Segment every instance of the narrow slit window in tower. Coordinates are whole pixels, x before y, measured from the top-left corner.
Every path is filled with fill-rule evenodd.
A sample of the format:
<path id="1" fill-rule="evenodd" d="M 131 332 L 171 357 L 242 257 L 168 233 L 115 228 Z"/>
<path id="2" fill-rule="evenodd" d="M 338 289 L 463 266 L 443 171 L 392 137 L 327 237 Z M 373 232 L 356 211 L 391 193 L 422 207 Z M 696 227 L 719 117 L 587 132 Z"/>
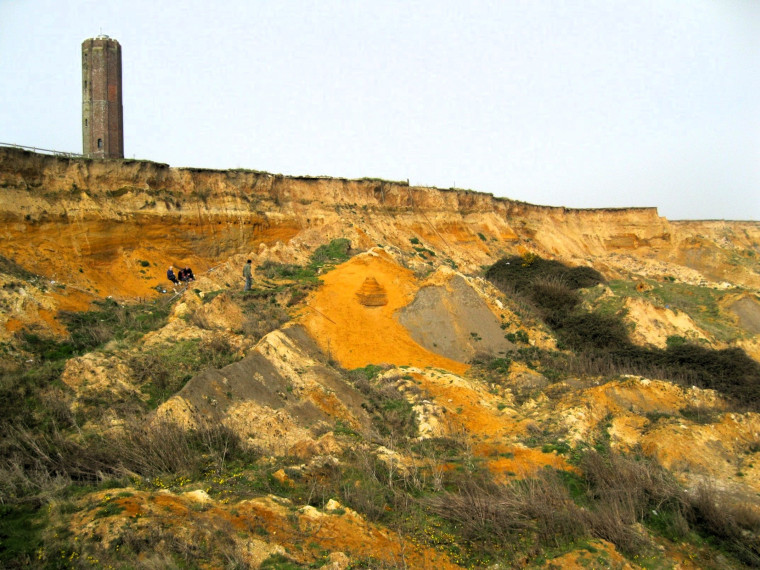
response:
<path id="1" fill-rule="evenodd" d="M 99 138 L 97 142 L 97 145 L 99 149 L 102 149 L 103 147 L 103 142 L 101 138 Z"/>

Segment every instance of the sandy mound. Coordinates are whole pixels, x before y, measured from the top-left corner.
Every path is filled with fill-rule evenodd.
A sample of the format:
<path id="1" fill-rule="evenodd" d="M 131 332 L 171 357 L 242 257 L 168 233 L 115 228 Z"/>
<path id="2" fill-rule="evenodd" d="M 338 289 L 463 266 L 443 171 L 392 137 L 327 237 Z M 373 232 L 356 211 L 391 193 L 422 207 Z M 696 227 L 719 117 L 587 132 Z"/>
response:
<path id="1" fill-rule="evenodd" d="M 191 427 L 202 419 L 227 425 L 245 441 L 271 453 L 285 454 L 293 447 L 304 448 L 315 439 L 309 428 L 340 419 L 347 425 L 357 428 L 369 421 L 361 406 L 362 396 L 333 370 L 320 362 L 317 347 L 300 326 L 291 326 L 271 332 L 263 338 L 249 356 L 220 370 L 209 369 L 192 378 L 178 393 L 158 408 L 157 415 Z"/>
<path id="2" fill-rule="evenodd" d="M 367 277 L 362 285 L 356 294 L 360 304 L 371 307 L 376 306 L 385 306 L 388 302 L 387 295 L 384 288 L 380 285 L 374 277 Z"/>
<path id="3" fill-rule="evenodd" d="M 76 539 L 97 535 L 105 548 L 117 549 L 124 536 L 150 539 L 160 527 L 162 540 L 174 544 L 191 544 L 201 541 L 220 541 L 224 536 L 226 549 L 244 562 L 245 568 L 257 568 L 273 553 L 286 553 L 296 564 L 279 564 L 275 567 L 307 567 L 330 552 L 328 559 L 336 562 L 321 568 L 347 568 L 351 559 L 362 560 L 371 557 L 384 567 L 433 568 L 444 570 L 462 568 L 450 560 L 447 554 L 405 538 L 365 519 L 362 515 L 334 500 L 329 501 L 322 511 L 309 505 L 301 506 L 271 495 L 258 497 L 228 505 L 227 499 L 217 500 L 201 490 L 192 489 L 180 494 L 164 490 L 157 493 L 128 488 L 103 491 L 93 495 L 95 506 L 87 505 L 73 516 L 71 530 L 77 534 Z M 229 559 L 214 559 L 209 567 L 219 568 L 229 566 Z M 110 505 L 117 513 L 105 517 L 101 515 L 103 505 Z M 153 567 L 172 566 L 159 563 Z"/>

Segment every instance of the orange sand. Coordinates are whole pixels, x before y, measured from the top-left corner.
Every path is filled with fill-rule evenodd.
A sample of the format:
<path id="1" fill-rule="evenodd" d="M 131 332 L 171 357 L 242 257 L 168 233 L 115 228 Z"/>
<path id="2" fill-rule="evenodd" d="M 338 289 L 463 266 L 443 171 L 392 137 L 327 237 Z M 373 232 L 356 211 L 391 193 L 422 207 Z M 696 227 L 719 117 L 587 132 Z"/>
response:
<path id="1" fill-rule="evenodd" d="M 324 284 L 312 297 L 302 318 L 303 324 L 322 349 L 344 367 L 351 369 L 373 364 L 390 364 L 440 368 L 459 374 L 467 371 L 467 365 L 433 353 L 418 345 L 394 317 L 394 312 L 410 303 L 420 287 L 412 272 L 398 265 L 388 254 L 381 250 L 374 250 L 357 256 L 326 274 L 322 279 Z M 368 307 L 360 304 L 356 294 L 368 277 L 374 277 L 386 292 L 388 303 L 383 306 Z"/>
<path id="2" fill-rule="evenodd" d="M 554 453 L 545 453 L 539 450 L 504 444 L 504 440 L 509 440 L 525 431 L 524 424 L 515 418 L 500 412 L 496 406 L 496 399 L 488 393 L 476 390 L 465 385 L 452 385 L 433 376 L 414 373 L 413 377 L 424 391 L 447 410 L 452 429 L 456 430 L 460 429 L 468 434 L 473 445 L 472 450 L 476 456 L 486 458 L 489 470 L 501 480 L 513 476 L 521 478 L 531 476 L 547 465 L 562 470 L 574 470 L 564 458 Z"/>

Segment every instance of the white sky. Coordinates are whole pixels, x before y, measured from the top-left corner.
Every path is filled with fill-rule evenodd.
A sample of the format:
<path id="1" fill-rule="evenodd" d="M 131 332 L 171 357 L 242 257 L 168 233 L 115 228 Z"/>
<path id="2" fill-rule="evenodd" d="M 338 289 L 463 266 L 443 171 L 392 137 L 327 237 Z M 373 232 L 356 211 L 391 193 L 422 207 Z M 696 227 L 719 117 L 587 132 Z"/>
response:
<path id="1" fill-rule="evenodd" d="M 81 42 L 105 33 L 122 44 L 125 156 L 182 166 L 254 169 L 283 174 L 407 180 L 414 185 L 467 188 L 537 204 L 576 207 L 656 206 L 669 219 L 760 219 L 760 0 L 504 0 L 500 1 L 426 0 L 318 1 L 0 0 L 0 142 L 81 152 Z"/>

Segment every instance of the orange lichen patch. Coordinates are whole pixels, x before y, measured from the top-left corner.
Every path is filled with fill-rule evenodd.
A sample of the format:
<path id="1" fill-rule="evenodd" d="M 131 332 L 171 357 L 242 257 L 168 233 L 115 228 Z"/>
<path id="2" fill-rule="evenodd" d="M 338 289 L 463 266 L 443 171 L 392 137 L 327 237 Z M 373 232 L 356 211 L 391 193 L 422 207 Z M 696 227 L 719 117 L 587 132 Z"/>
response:
<path id="1" fill-rule="evenodd" d="M 131 497 L 124 497 L 116 499 L 114 502 L 124 509 L 122 514 L 127 517 L 133 517 L 141 514 L 143 510 L 143 501 L 138 497 L 133 496 Z"/>
<path id="2" fill-rule="evenodd" d="M 589 431 L 610 414 L 615 416 L 642 415 L 650 413 L 678 414 L 680 409 L 690 404 L 707 404 L 718 407 L 722 402 L 715 399 L 714 393 L 708 391 L 694 392 L 686 392 L 680 387 L 671 383 L 638 378 L 630 378 L 621 382 L 611 382 L 584 390 L 577 399 L 572 398 L 562 404 L 557 411 L 579 439 L 585 439 Z"/>
<path id="3" fill-rule="evenodd" d="M 323 286 L 310 297 L 307 310 L 300 320 L 322 349 L 347 369 L 382 363 L 441 368 L 462 374 L 469 366 L 428 351 L 415 342 L 404 327 L 400 325 L 394 317 L 394 312 L 412 301 L 419 286 L 411 271 L 400 266 L 384 250 L 373 250 L 355 257 L 323 276 Z M 386 289 L 387 305 L 368 307 L 361 304 L 355 294 L 370 275 Z"/>
<path id="4" fill-rule="evenodd" d="M 359 290 L 355 293 L 361 305 L 372 307 L 375 306 L 382 306 L 386 305 L 388 301 L 385 289 L 379 284 L 375 278 L 370 276 L 366 278 Z"/>
<path id="5" fill-rule="evenodd" d="M 316 389 L 310 391 L 307 396 L 317 407 L 329 416 L 348 422 L 350 424 L 355 424 L 356 420 L 335 393 L 329 393 L 322 389 Z"/>
<path id="6" fill-rule="evenodd" d="M 340 551 L 357 558 L 370 557 L 390 563 L 398 563 L 403 559 L 409 568 L 432 568 L 451 569 L 460 568 L 444 554 L 433 549 L 407 541 L 402 537 L 369 523 L 353 511 L 335 505 L 343 514 L 329 514 L 318 511 L 312 507 L 302 507 L 296 513 L 268 498 L 240 502 L 234 506 L 241 516 L 253 518 L 265 528 L 270 538 L 282 544 L 302 543 L 303 535 L 309 536 L 309 545 L 304 545 L 302 555 L 312 557 L 316 554 L 309 551 L 315 544 L 319 550 Z"/>
<path id="7" fill-rule="evenodd" d="M 289 487 L 294 487 L 295 485 L 292 479 L 285 473 L 284 469 L 280 469 L 272 473 L 272 477 L 282 485 Z"/>
<path id="8" fill-rule="evenodd" d="M 613 418 L 610 426 L 608 430 L 613 445 L 618 449 L 628 451 L 635 447 L 641 440 L 643 431 L 650 422 L 646 417 L 634 415 L 622 415 Z"/>
<path id="9" fill-rule="evenodd" d="M 439 405 L 447 409 L 450 430 L 467 434 L 473 439 L 478 438 L 473 447 L 474 454 L 487 459 L 487 466 L 492 473 L 505 477 L 512 476 L 525 477 L 530 476 L 545 466 L 549 466 L 562 470 L 574 470 L 562 456 L 520 446 L 504 445 L 502 440 L 524 433 L 524 423 L 497 409 L 495 398 L 476 384 L 468 385 L 465 380 L 459 379 L 459 383 L 455 383 L 451 375 L 422 374 L 412 372 L 412 376 L 423 390 Z"/>
<path id="10" fill-rule="evenodd" d="M 561 402 L 556 409 L 556 416 L 567 429 L 569 438 L 574 441 L 584 441 L 592 437 L 592 432 L 610 416 L 617 418 L 609 432 L 613 439 L 613 444 L 620 445 L 625 448 L 636 444 L 636 435 L 637 429 L 635 421 L 626 422 L 622 418 L 637 416 L 643 417 L 650 413 L 677 415 L 682 408 L 691 405 L 708 406 L 712 408 L 719 408 L 724 404 L 714 392 L 695 389 L 687 390 L 668 382 L 632 377 L 625 380 L 612 382 L 590 388 Z"/>

